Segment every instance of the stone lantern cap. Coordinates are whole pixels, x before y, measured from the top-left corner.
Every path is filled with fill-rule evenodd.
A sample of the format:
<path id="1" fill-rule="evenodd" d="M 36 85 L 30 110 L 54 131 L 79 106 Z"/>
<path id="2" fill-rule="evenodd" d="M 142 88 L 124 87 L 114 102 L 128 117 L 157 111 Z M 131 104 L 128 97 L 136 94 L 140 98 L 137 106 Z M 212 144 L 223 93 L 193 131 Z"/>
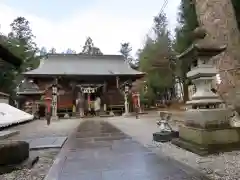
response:
<path id="1" fill-rule="evenodd" d="M 202 39 L 204 40 L 199 40 L 199 41 L 194 43 L 186 50 L 181 54 L 176 57 L 179 59 L 190 58 L 196 56 L 203 56 L 212 57 L 217 55 L 224 51 L 226 49 L 226 45 L 221 45 L 223 46 L 217 45 L 218 44 L 208 42 L 208 40 Z"/>
<path id="2" fill-rule="evenodd" d="M 208 39 L 207 33 L 205 29 L 200 27 L 199 27 L 194 30 L 193 35 L 194 39 L 194 43 L 187 49 L 184 52 L 177 56 L 178 60 L 179 59 L 189 58 L 189 60 L 193 60 L 195 59 L 190 57 L 196 57 L 196 56 L 200 57 L 201 56 L 210 58 L 219 54 L 225 50 L 227 46 L 225 45 L 219 45 L 219 44 Z"/>

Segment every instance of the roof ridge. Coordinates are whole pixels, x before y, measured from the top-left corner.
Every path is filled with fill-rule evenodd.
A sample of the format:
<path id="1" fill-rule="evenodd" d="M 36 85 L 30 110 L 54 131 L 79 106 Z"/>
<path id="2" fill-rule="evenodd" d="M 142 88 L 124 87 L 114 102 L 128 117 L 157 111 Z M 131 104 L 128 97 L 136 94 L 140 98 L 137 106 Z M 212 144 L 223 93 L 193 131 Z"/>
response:
<path id="1" fill-rule="evenodd" d="M 23 73 L 26 75 L 108 75 L 138 75 L 142 73 L 131 68 L 129 64 L 125 61 L 123 56 L 119 55 L 104 55 L 98 56 L 82 55 L 72 54 L 68 55 L 64 54 L 59 55 L 55 54 L 47 57 L 42 60 L 40 66 L 36 69 Z"/>
<path id="2" fill-rule="evenodd" d="M 124 59 L 124 56 L 122 55 L 106 54 L 102 55 L 96 55 L 80 54 L 63 54 L 59 53 L 55 54 L 49 54 L 48 52 L 47 56 L 47 60 L 50 57 L 70 57 L 68 56 L 83 58 L 94 58 L 92 59 L 98 58 L 100 57 L 105 59 L 112 58 Z"/>

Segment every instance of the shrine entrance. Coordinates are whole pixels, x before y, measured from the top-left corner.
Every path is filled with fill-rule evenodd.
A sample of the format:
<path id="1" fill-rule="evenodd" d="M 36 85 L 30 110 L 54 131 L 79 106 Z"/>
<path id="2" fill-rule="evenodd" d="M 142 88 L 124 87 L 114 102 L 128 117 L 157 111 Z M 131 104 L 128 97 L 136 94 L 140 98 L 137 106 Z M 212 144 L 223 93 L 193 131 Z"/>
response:
<path id="1" fill-rule="evenodd" d="M 79 93 L 82 95 L 80 95 L 83 99 L 84 104 L 82 108 L 84 109 L 84 116 L 94 116 L 96 115 L 95 110 L 95 102 L 98 97 L 100 98 L 100 105 L 98 106 L 101 106 L 101 98 L 103 94 L 103 84 L 81 84 L 76 86 L 79 87 Z"/>

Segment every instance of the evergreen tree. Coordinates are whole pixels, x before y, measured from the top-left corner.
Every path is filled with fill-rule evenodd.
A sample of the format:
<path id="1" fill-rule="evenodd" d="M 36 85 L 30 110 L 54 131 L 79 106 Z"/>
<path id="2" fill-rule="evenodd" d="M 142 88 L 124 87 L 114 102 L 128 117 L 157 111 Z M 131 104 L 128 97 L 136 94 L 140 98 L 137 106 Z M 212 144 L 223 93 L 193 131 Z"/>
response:
<path id="1" fill-rule="evenodd" d="M 29 22 L 23 17 L 18 17 L 11 23 L 10 28 L 11 26 L 11 32 L 7 35 L 9 36 L 3 36 L 2 34 L 1 42 L 5 47 L 9 49 L 12 53 L 18 57 L 23 60 L 23 64 L 21 65 L 20 69 L 17 70 L 13 68 L 13 67 L 9 65 L 5 65 L 3 69 L 1 70 L 0 75 L 0 86 L 4 92 L 11 94 L 9 95 L 14 95 L 15 93 L 14 91 L 16 87 L 21 81 L 23 77 L 22 76 L 22 72 L 24 72 L 28 70 L 36 68 L 39 64 L 39 59 L 36 54 L 38 50 L 35 43 L 34 42 L 34 37 L 31 30 Z"/>
<path id="2" fill-rule="evenodd" d="M 140 70 L 146 73 L 145 79 L 148 87 L 148 91 L 145 95 L 149 101 L 149 103 L 153 103 L 153 102 L 157 96 L 161 96 L 161 97 L 166 99 L 170 89 L 172 89 L 174 82 L 174 76 L 173 67 L 174 63 L 171 60 L 173 53 L 172 48 L 172 44 L 169 31 L 167 28 L 167 20 L 165 14 L 160 14 L 154 18 L 154 25 L 153 29 L 155 38 L 148 37 L 144 47 L 139 53 L 139 60 Z"/>
<path id="3" fill-rule="evenodd" d="M 85 46 L 84 44 L 83 49 L 81 53 L 81 54 L 94 55 L 103 55 L 103 54 L 99 48 L 94 46 L 93 41 L 91 38 L 92 37 L 88 37 L 85 42 Z"/>
<path id="4" fill-rule="evenodd" d="M 66 54 L 76 54 L 76 51 L 71 49 L 72 48 L 68 48 L 66 52 Z"/>
<path id="5" fill-rule="evenodd" d="M 132 48 L 129 42 L 124 42 L 126 43 L 121 43 L 121 47 L 120 52 L 124 57 L 127 62 L 128 60 L 131 56 L 130 54 L 132 50 Z"/>
<path id="6" fill-rule="evenodd" d="M 176 31 L 176 36 L 174 46 L 173 46 L 175 51 L 179 54 L 186 50 L 193 42 L 193 38 L 191 36 L 192 33 L 195 28 L 198 27 L 198 23 L 197 18 L 195 7 L 193 3 L 190 2 L 193 0 L 181 0 L 181 3 L 179 9 L 178 18 L 178 22 L 179 24 L 175 31 Z M 183 97 L 184 101 L 188 101 L 188 88 L 189 82 L 186 76 L 186 74 L 190 69 L 190 64 L 188 59 L 184 59 L 180 61 L 178 60 L 177 59 L 176 66 L 176 72 L 178 79 L 183 85 Z"/>
<path id="7" fill-rule="evenodd" d="M 47 49 L 44 47 L 43 46 L 40 50 L 40 56 L 44 56 L 47 55 Z"/>
<path id="8" fill-rule="evenodd" d="M 55 48 L 51 48 L 49 51 L 50 54 L 56 54 L 57 53 Z"/>
<path id="9" fill-rule="evenodd" d="M 32 31 L 30 27 L 29 21 L 27 20 L 23 17 L 18 17 L 10 24 L 11 30 L 11 31 L 8 36 L 8 39 L 10 47 L 14 52 L 16 54 L 24 60 L 24 62 L 21 68 L 22 72 L 26 71 L 30 69 L 35 69 L 39 64 L 39 60 L 36 55 L 38 51 L 38 49 L 35 42 L 34 41 L 35 36 L 32 33 Z"/>

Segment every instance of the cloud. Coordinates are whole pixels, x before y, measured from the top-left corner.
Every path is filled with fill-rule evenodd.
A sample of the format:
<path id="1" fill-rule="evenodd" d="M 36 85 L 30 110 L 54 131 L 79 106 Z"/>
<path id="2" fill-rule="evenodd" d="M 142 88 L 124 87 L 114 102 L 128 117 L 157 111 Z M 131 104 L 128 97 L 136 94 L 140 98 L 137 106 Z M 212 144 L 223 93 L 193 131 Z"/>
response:
<path id="1" fill-rule="evenodd" d="M 104 54 L 114 54 L 118 53 L 120 47 L 120 43 L 126 41 L 130 42 L 133 47 L 133 51 L 135 51 L 142 46 L 146 33 L 148 33 L 152 23 L 153 16 L 157 14 L 161 8 L 163 1 L 159 2 L 159 0 L 140 1 L 134 0 L 130 1 L 124 0 L 120 1 L 98 0 L 90 8 L 83 10 L 79 9 L 79 13 L 77 13 L 66 15 L 64 19 L 55 22 L 50 19 L 43 18 L 14 7 L 10 7 L 0 2 L 0 16 L 1 32 L 8 33 L 10 30 L 9 24 L 18 16 L 25 16 L 29 21 L 39 47 L 44 46 L 48 48 L 55 47 L 59 52 L 64 51 L 68 48 L 71 48 L 77 51 L 81 50 L 87 36 L 92 37 L 94 44 L 102 50 Z M 174 29 L 176 22 L 176 11 L 180 0 L 173 0 L 175 1 L 170 1 L 165 11 L 169 19 L 169 28 Z"/>

